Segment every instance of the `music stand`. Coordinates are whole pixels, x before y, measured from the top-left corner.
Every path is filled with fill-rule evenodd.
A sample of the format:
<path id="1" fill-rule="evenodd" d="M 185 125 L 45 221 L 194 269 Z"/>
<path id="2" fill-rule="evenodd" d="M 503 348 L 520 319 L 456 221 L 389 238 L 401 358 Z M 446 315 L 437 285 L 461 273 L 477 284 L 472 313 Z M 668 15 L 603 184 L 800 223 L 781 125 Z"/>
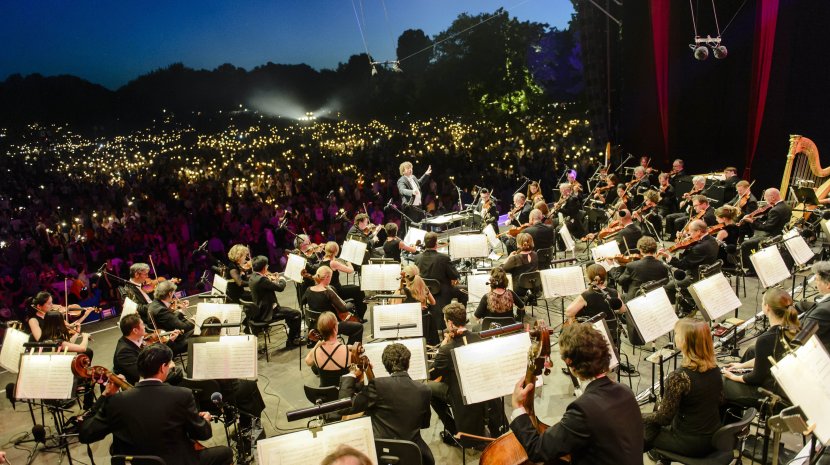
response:
<path id="1" fill-rule="evenodd" d="M 807 187 L 798 187 L 793 189 L 795 196 L 799 203 L 806 205 L 813 206 L 819 205 L 820 203 L 819 199 L 817 198 L 815 189 Z"/>

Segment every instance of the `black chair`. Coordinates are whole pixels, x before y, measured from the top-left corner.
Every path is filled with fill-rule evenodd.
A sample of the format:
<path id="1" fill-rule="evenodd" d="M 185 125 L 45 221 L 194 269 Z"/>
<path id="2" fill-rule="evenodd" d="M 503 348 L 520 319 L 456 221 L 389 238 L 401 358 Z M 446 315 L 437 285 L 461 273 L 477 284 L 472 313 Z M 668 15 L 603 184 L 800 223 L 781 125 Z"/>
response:
<path id="1" fill-rule="evenodd" d="M 540 249 L 536 251 L 538 258 L 538 265 L 540 270 L 549 269 L 553 260 L 554 254 L 554 248 L 552 247 Z"/>
<path id="2" fill-rule="evenodd" d="M 740 447 L 742 440 L 748 433 L 750 423 L 756 414 L 756 409 L 752 408 L 748 408 L 744 413 L 740 420 L 723 426 L 715 432 L 711 440 L 711 445 L 715 450 L 706 456 L 698 458 L 687 457 L 671 452 L 654 448 L 654 452 L 668 460 L 682 463 L 688 465 L 728 465 L 741 454 Z"/>
<path id="3" fill-rule="evenodd" d="M 517 321 L 512 315 L 499 317 L 489 316 L 482 318 L 481 331 L 484 331 L 490 329 L 495 325 L 499 325 L 496 327 L 502 327 L 517 323 Z"/>
<path id="4" fill-rule="evenodd" d="M 440 294 L 441 290 L 441 286 L 438 280 L 426 278 L 423 278 L 424 281 L 426 285 L 432 294 L 434 296 Z"/>
<path id="5" fill-rule="evenodd" d="M 249 316 L 258 314 L 259 310 L 254 303 L 240 299 L 240 303 L 243 307 L 245 325 L 249 333 L 258 337 L 261 333 L 263 337 L 263 342 L 265 349 L 266 362 L 270 362 L 270 355 L 269 344 L 271 336 L 271 331 L 273 327 L 281 326 L 287 338 L 288 336 L 288 328 L 283 319 L 275 319 L 267 322 L 253 321 Z"/>
<path id="6" fill-rule="evenodd" d="M 113 455 L 111 458 L 111 465 L 166 465 L 166 462 L 161 458 L 157 456 L 141 455 Z"/>
<path id="7" fill-rule="evenodd" d="M 187 388 L 192 391 L 198 407 L 199 411 L 207 411 L 216 415 L 220 414 L 219 410 L 212 400 L 213 393 L 217 392 L 221 392 L 221 388 L 217 380 L 193 380 L 185 378 L 177 386 Z"/>
<path id="8" fill-rule="evenodd" d="M 519 277 L 518 282 L 514 282 L 514 291 L 518 294 L 525 300 L 525 304 L 530 306 L 532 314 L 535 315 L 535 309 L 538 299 L 541 297 L 546 309 L 548 323 L 551 322 L 549 305 L 547 301 L 542 295 L 541 279 L 539 271 L 522 273 Z M 564 320 L 564 310 L 563 312 L 563 322 Z"/>
<path id="9" fill-rule="evenodd" d="M 304 392 L 307 399 L 313 404 L 330 402 L 336 400 L 337 400 L 339 392 L 338 388 L 334 386 L 322 387 L 316 387 L 304 385 Z"/>
<path id="10" fill-rule="evenodd" d="M 422 457 L 420 449 L 417 444 L 411 441 L 392 439 L 375 439 L 375 444 L 378 460 L 378 465 L 399 465 L 403 464 L 410 465 L 422 465 Z"/>
<path id="11" fill-rule="evenodd" d="M 744 297 L 746 297 L 746 286 L 745 281 L 746 275 L 743 264 L 743 258 L 739 248 L 734 245 L 725 245 L 726 255 L 726 260 L 722 268 L 723 273 L 729 278 L 735 277 L 735 290 L 736 294 L 740 294 L 742 286 Z"/>

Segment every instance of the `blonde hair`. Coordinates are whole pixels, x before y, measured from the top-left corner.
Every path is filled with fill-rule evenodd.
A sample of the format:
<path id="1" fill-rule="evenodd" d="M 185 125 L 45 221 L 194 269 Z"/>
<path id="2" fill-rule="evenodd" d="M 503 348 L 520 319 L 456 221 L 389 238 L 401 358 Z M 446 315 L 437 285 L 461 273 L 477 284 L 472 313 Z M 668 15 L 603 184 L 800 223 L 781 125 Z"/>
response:
<path id="1" fill-rule="evenodd" d="M 316 327 L 321 336 L 324 341 L 330 338 L 335 334 L 335 330 L 338 326 L 338 320 L 334 313 L 329 311 L 324 312 L 318 317 Z"/>
<path id="2" fill-rule="evenodd" d="M 534 243 L 533 238 L 530 234 L 526 233 L 521 233 L 517 236 L 516 241 L 518 246 L 521 251 L 532 251 L 534 247 Z"/>
<path id="3" fill-rule="evenodd" d="M 429 298 L 430 292 L 424 280 L 419 275 L 419 270 L 417 266 L 413 265 L 407 265 L 404 269 L 406 284 L 406 286 L 409 290 L 412 297 L 422 304 L 429 304 Z"/>
<path id="4" fill-rule="evenodd" d="M 336 256 L 339 251 L 339 246 L 336 242 L 332 241 L 328 241 L 330 242 L 327 242 L 324 248 L 326 258 L 327 257 L 332 257 Z"/>
<path id="5" fill-rule="evenodd" d="M 312 278 L 318 285 L 328 277 L 332 276 L 332 270 L 330 267 L 323 265 L 318 268 L 316 272 Z"/>
<path id="6" fill-rule="evenodd" d="M 684 318 L 679 320 L 675 325 L 675 339 L 683 355 L 682 367 L 683 366 L 694 371 L 704 372 L 717 367 L 714 351 L 711 332 L 707 324 L 703 321 L 690 318 Z"/>
<path id="7" fill-rule="evenodd" d="M 403 176 L 407 168 L 412 168 L 413 164 L 407 161 L 402 163 L 399 166 L 399 174 Z"/>
<path id="8" fill-rule="evenodd" d="M 241 244 L 234 244 L 230 249 L 227 254 L 228 258 L 234 263 L 238 263 L 249 254 L 248 246 Z"/>

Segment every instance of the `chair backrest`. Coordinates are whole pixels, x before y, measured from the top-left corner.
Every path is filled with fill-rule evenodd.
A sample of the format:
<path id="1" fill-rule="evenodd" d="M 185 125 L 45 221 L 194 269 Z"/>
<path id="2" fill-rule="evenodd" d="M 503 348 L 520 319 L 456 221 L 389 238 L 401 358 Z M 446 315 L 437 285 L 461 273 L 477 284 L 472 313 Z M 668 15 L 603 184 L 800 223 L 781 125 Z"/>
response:
<path id="1" fill-rule="evenodd" d="M 723 451 L 729 451 L 735 449 L 739 435 L 748 431 L 749 425 L 752 420 L 755 416 L 757 412 L 755 408 L 748 408 L 744 413 L 740 420 L 732 423 L 726 424 L 716 431 L 712 438 L 711 443 L 716 450 Z"/>
<path id="2" fill-rule="evenodd" d="M 379 465 L 398 465 L 402 464 L 411 465 L 422 465 L 422 455 L 419 446 L 411 441 L 392 439 L 375 439 L 375 445 L 377 453 Z"/>
<path id="3" fill-rule="evenodd" d="M 516 284 L 517 288 L 533 289 L 537 288 L 541 280 L 539 271 L 535 271 L 531 272 L 522 273 L 519 277 L 518 281 Z"/>
<path id="4" fill-rule="evenodd" d="M 512 315 L 508 316 L 498 317 L 489 316 L 483 318 L 481 326 L 481 330 L 484 331 L 490 329 L 494 325 L 505 326 L 517 323 L 516 320 Z"/>
<path id="5" fill-rule="evenodd" d="M 334 401 L 338 399 L 338 388 L 334 386 L 322 387 L 316 387 L 304 385 L 304 391 L 307 399 L 313 404 L 316 404 L 318 400 L 323 403 Z"/>
<path id="6" fill-rule="evenodd" d="M 424 278 L 423 280 L 430 291 L 433 295 L 437 295 L 440 293 L 441 289 L 440 282 L 435 279 Z"/>
<path id="7" fill-rule="evenodd" d="M 548 248 L 543 248 L 536 251 L 538 258 L 538 263 L 539 269 L 549 269 L 553 260 L 553 246 Z"/>
<path id="8" fill-rule="evenodd" d="M 166 462 L 161 458 L 157 456 L 139 455 L 113 455 L 111 458 L 111 465 L 166 465 Z"/>
<path id="9" fill-rule="evenodd" d="M 307 330 L 315 329 L 317 321 L 323 312 L 319 312 L 309 309 L 311 308 L 306 308 L 304 312 L 304 316 L 306 320 Z"/>
<path id="10" fill-rule="evenodd" d="M 200 412 L 201 411 L 219 412 L 211 398 L 212 394 L 216 392 L 221 392 L 221 388 L 217 380 L 200 380 L 184 379 L 177 385 L 180 387 L 184 387 L 190 389 L 193 393 L 195 399 Z"/>

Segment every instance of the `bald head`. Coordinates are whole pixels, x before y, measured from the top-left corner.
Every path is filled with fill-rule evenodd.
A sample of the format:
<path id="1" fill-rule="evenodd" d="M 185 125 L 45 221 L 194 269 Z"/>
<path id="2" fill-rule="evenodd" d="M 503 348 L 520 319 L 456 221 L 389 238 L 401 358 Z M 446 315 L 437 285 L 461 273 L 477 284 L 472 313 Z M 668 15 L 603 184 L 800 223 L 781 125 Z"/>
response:
<path id="1" fill-rule="evenodd" d="M 765 191 L 764 195 L 764 199 L 769 203 L 774 204 L 781 200 L 781 195 L 779 190 L 775 188 L 770 188 Z"/>

